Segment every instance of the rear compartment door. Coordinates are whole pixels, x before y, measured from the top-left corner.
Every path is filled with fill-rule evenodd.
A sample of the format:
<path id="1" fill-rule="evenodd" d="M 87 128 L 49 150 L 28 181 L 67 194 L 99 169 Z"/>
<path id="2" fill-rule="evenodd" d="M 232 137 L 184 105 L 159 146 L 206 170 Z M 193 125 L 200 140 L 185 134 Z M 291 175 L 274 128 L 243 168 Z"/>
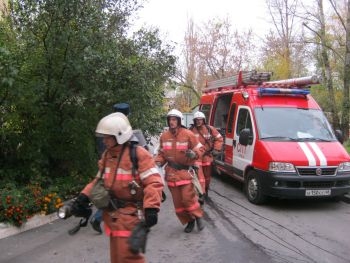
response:
<path id="1" fill-rule="evenodd" d="M 233 162 L 233 153 L 236 142 L 234 140 L 234 127 L 235 117 L 236 103 L 232 103 L 230 109 L 225 130 L 224 143 L 225 145 L 224 150 L 224 154 L 225 157 L 223 161 L 231 166 Z"/>

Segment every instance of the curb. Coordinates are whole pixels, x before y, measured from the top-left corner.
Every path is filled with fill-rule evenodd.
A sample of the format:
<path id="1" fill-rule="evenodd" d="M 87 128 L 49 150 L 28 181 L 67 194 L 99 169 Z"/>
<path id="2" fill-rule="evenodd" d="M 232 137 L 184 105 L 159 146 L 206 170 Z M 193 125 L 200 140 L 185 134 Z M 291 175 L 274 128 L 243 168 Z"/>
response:
<path id="1" fill-rule="evenodd" d="M 28 230 L 35 228 L 54 221 L 59 218 L 58 217 L 56 212 L 48 215 L 36 215 L 31 218 L 25 223 L 20 227 L 16 227 L 8 224 L 0 223 L 0 239 L 4 238 L 21 233 Z"/>

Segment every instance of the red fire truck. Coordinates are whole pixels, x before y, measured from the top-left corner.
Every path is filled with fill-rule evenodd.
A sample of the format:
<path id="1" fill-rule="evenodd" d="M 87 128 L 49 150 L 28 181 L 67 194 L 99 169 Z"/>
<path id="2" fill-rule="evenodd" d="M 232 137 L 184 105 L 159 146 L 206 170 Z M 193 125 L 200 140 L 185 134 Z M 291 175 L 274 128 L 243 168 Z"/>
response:
<path id="1" fill-rule="evenodd" d="M 272 73 L 264 72 L 249 71 L 243 72 L 231 77 L 210 82 L 204 90 L 200 102 L 199 108 L 206 116 L 207 123 L 218 129 L 224 137 L 224 144 L 222 154 L 214 160 L 214 171 L 219 174 L 226 174 L 244 183 L 246 195 L 249 201 L 255 204 L 262 204 L 268 196 L 283 198 L 301 198 L 336 197 L 350 192 L 350 157 L 340 142 L 340 134 L 331 127 L 320 107 L 310 94 L 310 86 L 319 83 L 319 79 L 315 76 L 275 81 L 269 81 Z"/>

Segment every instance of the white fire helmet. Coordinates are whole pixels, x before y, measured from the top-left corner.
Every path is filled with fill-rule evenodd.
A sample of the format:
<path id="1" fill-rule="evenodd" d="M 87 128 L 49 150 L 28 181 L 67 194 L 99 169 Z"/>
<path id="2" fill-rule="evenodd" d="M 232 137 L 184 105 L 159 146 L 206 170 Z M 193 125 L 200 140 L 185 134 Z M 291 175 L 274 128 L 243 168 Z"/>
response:
<path id="1" fill-rule="evenodd" d="M 95 129 L 96 136 L 100 136 L 109 135 L 115 136 L 116 139 L 118 144 L 123 144 L 129 140 L 132 136 L 133 135 L 133 131 L 128 119 L 123 113 L 117 112 L 108 115 L 101 119 L 98 124 L 96 130 Z"/>
<path id="2" fill-rule="evenodd" d="M 206 118 L 203 112 L 199 111 L 195 112 L 197 113 L 194 113 L 194 118 L 193 116 L 194 121 L 196 119 L 203 119 L 205 124 Z"/>
<path id="3" fill-rule="evenodd" d="M 169 117 L 176 117 L 178 120 L 178 126 L 184 126 L 184 120 L 183 115 L 180 111 L 176 109 L 173 109 L 169 111 L 167 115 L 167 119 L 168 125 L 169 127 Z"/>

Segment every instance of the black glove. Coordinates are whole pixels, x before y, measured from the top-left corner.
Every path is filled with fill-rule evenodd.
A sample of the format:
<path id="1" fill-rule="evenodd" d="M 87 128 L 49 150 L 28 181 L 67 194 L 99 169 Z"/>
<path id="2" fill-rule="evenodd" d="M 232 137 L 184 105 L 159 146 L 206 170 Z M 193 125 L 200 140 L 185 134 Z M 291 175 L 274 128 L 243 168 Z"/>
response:
<path id="1" fill-rule="evenodd" d="M 158 218 L 158 210 L 155 208 L 146 208 L 145 211 L 145 222 L 148 227 L 151 227 L 157 224 Z"/>
<path id="2" fill-rule="evenodd" d="M 131 235 L 128 239 L 129 248 L 133 254 L 137 254 L 141 252 L 144 253 L 146 252 L 146 246 L 147 238 L 149 231 L 149 227 L 146 226 L 145 222 L 141 221 L 135 227 L 132 231 Z"/>
<path id="3" fill-rule="evenodd" d="M 77 217 L 85 217 L 87 218 L 91 216 L 92 210 L 90 207 L 90 201 L 88 197 L 85 194 L 81 193 L 80 193 L 76 199 L 74 201 L 71 208 L 71 214 Z"/>

